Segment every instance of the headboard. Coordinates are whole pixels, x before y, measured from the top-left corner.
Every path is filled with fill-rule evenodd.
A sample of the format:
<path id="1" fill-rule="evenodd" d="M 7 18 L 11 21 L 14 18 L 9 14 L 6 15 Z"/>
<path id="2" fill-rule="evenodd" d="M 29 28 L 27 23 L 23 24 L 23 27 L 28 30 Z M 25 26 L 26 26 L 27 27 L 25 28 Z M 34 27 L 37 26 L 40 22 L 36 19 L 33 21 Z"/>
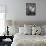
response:
<path id="1" fill-rule="evenodd" d="M 6 24 L 8 25 L 12 25 L 16 26 L 14 25 L 24 26 L 24 24 L 31 25 L 31 24 L 34 25 L 32 24 L 41 25 L 45 25 L 46 23 L 46 21 L 20 21 L 10 20 L 6 20 Z"/>
<path id="2" fill-rule="evenodd" d="M 15 21 L 15 24 L 21 26 L 25 25 L 23 24 L 32 25 L 34 24 L 39 25 L 45 25 L 46 23 L 46 21 Z"/>

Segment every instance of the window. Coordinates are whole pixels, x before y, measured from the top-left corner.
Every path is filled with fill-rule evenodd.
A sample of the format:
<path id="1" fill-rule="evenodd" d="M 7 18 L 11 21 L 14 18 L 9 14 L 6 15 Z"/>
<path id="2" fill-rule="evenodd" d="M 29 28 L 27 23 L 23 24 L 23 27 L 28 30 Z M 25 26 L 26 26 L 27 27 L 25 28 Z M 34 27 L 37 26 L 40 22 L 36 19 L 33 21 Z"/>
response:
<path id="1" fill-rule="evenodd" d="M 5 7 L 1 5 L 0 8 L 0 37 L 2 35 L 5 30 Z"/>

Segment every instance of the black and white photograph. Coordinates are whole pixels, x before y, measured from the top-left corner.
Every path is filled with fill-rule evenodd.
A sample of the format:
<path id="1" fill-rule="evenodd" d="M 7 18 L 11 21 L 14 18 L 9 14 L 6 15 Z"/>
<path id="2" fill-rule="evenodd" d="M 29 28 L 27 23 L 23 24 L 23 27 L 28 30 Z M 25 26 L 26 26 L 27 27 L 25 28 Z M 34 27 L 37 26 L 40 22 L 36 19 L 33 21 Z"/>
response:
<path id="1" fill-rule="evenodd" d="M 26 15 L 29 16 L 35 16 L 36 14 L 36 3 L 26 3 Z"/>

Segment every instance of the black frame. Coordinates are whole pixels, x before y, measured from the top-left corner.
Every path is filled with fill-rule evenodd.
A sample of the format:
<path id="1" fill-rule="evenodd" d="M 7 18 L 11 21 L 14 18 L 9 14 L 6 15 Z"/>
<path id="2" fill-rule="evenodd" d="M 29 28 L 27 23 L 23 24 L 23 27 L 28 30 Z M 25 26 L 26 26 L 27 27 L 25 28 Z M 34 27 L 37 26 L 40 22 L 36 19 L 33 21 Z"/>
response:
<path id="1" fill-rule="evenodd" d="M 29 16 L 35 16 L 36 14 L 36 3 L 26 3 L 26 15 Z"/>

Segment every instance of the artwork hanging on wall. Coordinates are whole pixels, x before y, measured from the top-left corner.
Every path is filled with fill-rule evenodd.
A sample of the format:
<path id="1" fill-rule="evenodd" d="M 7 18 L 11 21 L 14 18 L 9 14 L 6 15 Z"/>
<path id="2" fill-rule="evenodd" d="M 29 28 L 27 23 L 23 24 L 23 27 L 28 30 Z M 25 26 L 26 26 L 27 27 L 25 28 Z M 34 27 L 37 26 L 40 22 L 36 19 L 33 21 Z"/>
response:
<path id="1" fill-rule="evenodd" d="M 26 15 L 29 16 L 35 16 L 36 14 L 36 3 L 26 3 Z"/>

